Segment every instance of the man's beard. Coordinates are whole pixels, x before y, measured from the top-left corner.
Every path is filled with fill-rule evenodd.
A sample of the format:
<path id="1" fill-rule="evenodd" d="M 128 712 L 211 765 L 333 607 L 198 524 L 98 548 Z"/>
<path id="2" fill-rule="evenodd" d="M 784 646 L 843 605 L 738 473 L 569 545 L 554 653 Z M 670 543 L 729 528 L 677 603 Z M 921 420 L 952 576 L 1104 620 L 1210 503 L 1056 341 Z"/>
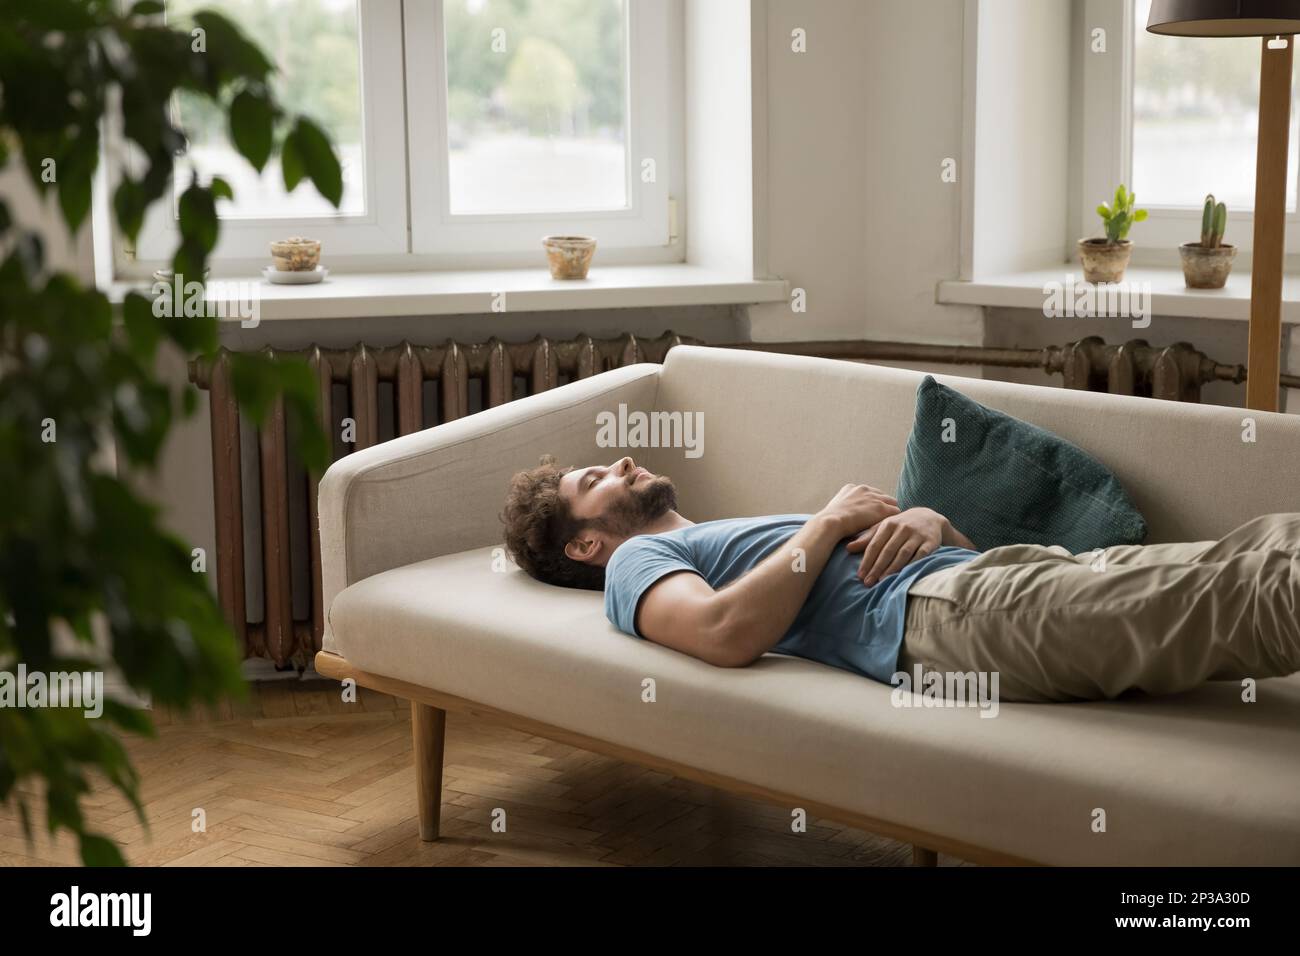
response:
<path id="1" fill-rule="evenodd" d="M 649 480 L 643 488 L 632 487 L 628 497 L 618 502 L 599 520 L 599 524 L 611 533 L 629 536 L 638 532 L 649 523 L 662 517 L 677 506 L 676 489 L 669 477 L 661 475 Z"/>

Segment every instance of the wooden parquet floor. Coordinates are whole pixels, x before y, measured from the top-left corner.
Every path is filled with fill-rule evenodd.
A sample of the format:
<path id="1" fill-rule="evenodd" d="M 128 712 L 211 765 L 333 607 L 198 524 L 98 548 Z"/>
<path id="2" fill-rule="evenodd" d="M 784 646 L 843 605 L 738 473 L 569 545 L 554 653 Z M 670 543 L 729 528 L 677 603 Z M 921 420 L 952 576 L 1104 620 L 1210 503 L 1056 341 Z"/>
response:
<path id="1" fill-rule="evenodd" d="M 93 828 L 116 839 L 133 866 L 347 866 L 782 865 L 885 866 L 911 863 L 910 846 L 810 817 L 806 833 L 791 833 L 789 811 L 452 712 L 447 721 L 441 840 L 430 844 L 418 839 L 408 704 L 361 688 L 357 703 L 344 704 L 332 680 L 254 684 L 248 701 L 210 713 L 181 716 L 156 711 L 157 738 L 130 738 L 125 743 L 141 775 L 148 830 L 117 792 L 98 786 L 85 803 Z M 76 865 L 75 843 L 64 833 L 53 843 L 43 834 L 44 801 L 33 793 L 28 802 L 41 829 L 33 843 L 26 841 L 13 805 L 0 806 L 0 866 Z M 495 809 L 505 810 L 506 832 L 492 832 Z M 195 809 L 205 813 L 206 830 L 194 833 Z M 964 865 L 941 855 L 940 865 Z"/>

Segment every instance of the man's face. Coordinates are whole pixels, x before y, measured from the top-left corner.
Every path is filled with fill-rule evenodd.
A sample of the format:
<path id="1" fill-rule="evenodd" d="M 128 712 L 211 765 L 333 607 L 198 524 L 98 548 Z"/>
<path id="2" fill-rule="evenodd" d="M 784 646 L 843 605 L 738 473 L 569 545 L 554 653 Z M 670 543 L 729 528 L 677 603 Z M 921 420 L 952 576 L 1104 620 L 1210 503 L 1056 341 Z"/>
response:
<path id="1" fill-rule="evenodd" d="M 636 465 L 632 458 L 624 457 L 608 465 L 591 466 L 570 471 L 561 478 L 560 492 L 567 502 L 575 519 L 593 523 L 566 552 L 576 560 L 603 562 L 618 544 L 676 507 L 676 490 L 670 478 L 656 475 Z"/>

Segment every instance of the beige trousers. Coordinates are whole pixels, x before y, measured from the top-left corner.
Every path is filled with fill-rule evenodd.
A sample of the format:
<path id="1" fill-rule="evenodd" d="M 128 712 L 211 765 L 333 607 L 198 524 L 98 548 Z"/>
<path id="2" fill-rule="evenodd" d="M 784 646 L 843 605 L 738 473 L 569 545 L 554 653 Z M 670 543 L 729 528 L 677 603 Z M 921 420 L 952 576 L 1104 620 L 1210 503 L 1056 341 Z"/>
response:
<path id="1" fill-rule="evenodd" d="M 1300 671 L 1300 514 L 1276 514 L 1253 519 L 1216 542 L 1119 546 L 1074 556 L 1058 546 L 1016 545 L 992 549 L 967 563 L 920 579 L 909 590 L 905 638 L 897 669 L 912 674 L 917 663 L 926 671 L 997 673 L 1002 701 L 1063 701 L 1113 698 L 1132 688 L 1156 695 L 1181 692 L 1209 680 L 1261 679 Z"/>

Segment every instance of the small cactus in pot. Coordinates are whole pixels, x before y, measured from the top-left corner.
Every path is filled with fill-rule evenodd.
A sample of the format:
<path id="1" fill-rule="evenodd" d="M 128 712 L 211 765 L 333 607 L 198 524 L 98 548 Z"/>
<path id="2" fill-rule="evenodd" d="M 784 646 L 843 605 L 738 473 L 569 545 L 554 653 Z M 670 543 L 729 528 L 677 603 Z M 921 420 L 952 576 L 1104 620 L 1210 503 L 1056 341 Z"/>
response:
<path id="1" fill-rule="evenodd" d="M 1147 219 L 1147 210 L 1135 208 L 1135 194 L 1128 191 L 1121 183 L 1116 189 L 1113 206 L 1103 202 L 1096 210 L 1102 220 L 1106 234 L 1105 238 L 1088 238 L 1078 240 L 1079 252 L 1084 271 L 1085 280 L 1089 282 L 1116 282 L 1122 280 L 1131 255 L 1132 243 L 1127 237 L 1132 225 Z"/>
<path id="2" fill-rule="evenodd" d="M 1226 227 L 1227 211 L 1226 204 L 1222 202 L 1216 203 L 1214 195 L 1207 195 L 1203 211 L 1201 235 L 1201 245 L 1206 248 L 1216 248 L 1220 247 Z"/>
<path id="3" fill-rule="evenodd" d="M 1237 252 L 1236 246 L 1222 242 L 1226 227 L 1227 209 L 1224 203 L 1215 201 L 1213 194 L 1206 196 L 1202 219 L 1201 238 L 1199 242 L 1182 244 L 1180 252 L 1186 285 L 1190 288 L 1203 289 L 1220 289 L 1224 287 Z"/>

